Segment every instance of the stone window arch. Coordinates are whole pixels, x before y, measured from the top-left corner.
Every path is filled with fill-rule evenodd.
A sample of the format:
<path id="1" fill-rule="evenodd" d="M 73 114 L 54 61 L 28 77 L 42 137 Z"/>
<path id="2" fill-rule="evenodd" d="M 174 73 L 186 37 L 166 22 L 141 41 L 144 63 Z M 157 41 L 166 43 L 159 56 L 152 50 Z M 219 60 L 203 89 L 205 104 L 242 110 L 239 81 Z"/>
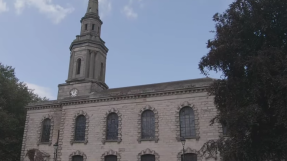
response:
<path id="1" fill-rule="evenodd" d="M 121 113 L 117 110 L 113 108 L 106 112 L 106 113 L 103 120 L 103 126 L 101 127 L 103 127 L 102 131 L 103 129 L 102 136 L 102 143 L 105 144 L 105 142 L 116 142 L 120 143 L 122 140 L 122 117 Z M 117 138 L 115 139 L 111 139 L 107 138 L 108 132 L 107 134 L 108 127 L 107 129 L 108 123 L 108 119 L 112 119 L 112 115 L 117 115 Z M 112 127 L 114 128 L 116 127 Z M 114 130 L 116 129 L 112 129 Z"/>
<path id="2" fill-rule="evenodd" d="M 72 144 L 76 142 L 78 143 L 82 143 L 86 144 L 88 143 L 88 139 L 89 125 L 89 117 L 87 113 L 82 110 L 79 111 L 77 111 L 74 116 L 72 123 L 71 142 L 70 140 L 71 145 Z M 77 127 L 76 124 L 77 119 L 79 119 L 79 118 L 83 119 L 84 118 L 85 120 L 84 139 L 79 139 L 81 140 L 75 139 L 76 136 L 75 135 L 76 131 L 75 131 Z M 81 128 L 80 130 L 82 130 Z"/>
<path id="3" fill-rule="evenodd" d="M 141 158 L 142 160 L 142 156 L 149 155 L 153 155 L 155 159 L 155 161 L 159 161 L 160 156 L 159 155 L 159 154 L 155 152 L 155 151 L 148 148 L 147 149 L 140 152 L 137 157 L 137 161 L 142 161 Z"/>
<path id="4" fill-rule="evenodd" d="M 80 155 L 81 156 L 83 160 L 81 161 L 86 161 L 87 160 L 87 156 L 82 152 L 78 150 L 76 151 L 71 154 L 70 153 L 69 160 L 70 161 L 77 161 L 72 159 L 78 158 L 76 159 L 78 159 Z"/>
<path id="5" fill-rule="evenodd" d="M 138 114 L 138 142 L 140 143 L 142 141 L 147 140 L 151 140 L 156 142 L 157 143 L 159 139 L 159 120 L 158 111 L 154 108 L 148 105 L 146 105 L 146 106 L 142 108 Z M 154 116 L 154 137 L 150 139 L 143 139 L 142 136 L 142 118 L 144 117 L 142 117 L 145 112 L 146 112 L 149 111 L 153 112 Z"/>
<path id="6" fill-rule="evenodd" d="M 50 145 L 52 144 L 53 130 L 54 126 L 54 122 L 53 117 L 49 114 L 43 116 L 40 123 L 39 122 L 38 133 L 38 143 L 37 143 L 38 145 L 42 144 L 46 144 Z M 48 141 L 47 139 L 48 137 Z M 45 133 L 47 134 L 44 134 Z M 47 135 L 49 136 L 46 136 Z M 43 138 L 44 137 L 46 138 Z"/>
<path id="7" fill-rule="evenodd" d="M 191 161 L 201 161 L 202 159 L 199 154 L 198 151 L 195 150 L 188 147 L 188 149 L 187 147 L 184 151 L 184 153 L 186 157 L 190 157 L 191 159 Z M 178 153 L 177 157 L 177 161 L 182 161 L 183 150 L 182 152 L 182 150 Z M 196 155 L 196 158 L 193 157 Z"/>
<path id="8" fill-rule="evenodd" d="M 188 139 L 194 139 L 199 140 L 200 136 L 199 129 L 199 118 L 198 109 L 192 104 L 186 101 L 182 103 L 177 107 L 177 109 L 175 113 L 176 121 L 175 119 L 176 127 L 176 137 L 178 141 L 180 141 L 181 133 L 181 123 L 180 116 L 183 108 L 188 109 L 188 108 L 192 109 L 192 110 L 188 112 L 192 112 L 194 117 L 194 125 L 195 135 L 190 137 L 185 138 Z M 191 119 L 193 118 L 188 118 L 188 117 L 186 118 Z M 188 127 L 191 128 L 193 127 Z"/>
<path id="9" fill-rule="evenodd" d="M 101 160 L 102 161 L 107 161 L 105 159 L 109 156 L 116 156 L 117 158 L 117 160 L 115 161 L 120 161 L 121 157 L 119 153 L 115 151 L 111 150 L 108 151 L 106 151 L 103 155 L 102 153 Z"/>

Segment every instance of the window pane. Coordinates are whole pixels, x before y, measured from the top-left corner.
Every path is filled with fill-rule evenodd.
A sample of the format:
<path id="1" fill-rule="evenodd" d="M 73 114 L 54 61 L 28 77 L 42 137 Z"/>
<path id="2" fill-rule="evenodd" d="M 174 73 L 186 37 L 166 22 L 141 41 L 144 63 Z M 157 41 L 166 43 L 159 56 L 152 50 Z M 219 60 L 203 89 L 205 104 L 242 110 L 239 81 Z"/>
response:
<path id="1" fill-rule="evenodd" d="M 142 155 L 141 157 L 141 161 L 155 161 L 155 156 L 153 155 L 148 154 L 146 155 Z"/>
<path id="2" fill-rule="evenodd" d="M 185 154 L 184 157 L 184 158 L 181 159 L 184 161 L 197 161 L 197 155 L 196 154 L 188 153 L 189 154 Z M 183 157 L 183 155 L 181 156 Z"/>
<path id="3" fill-rule="evenodd" d="M 83 156 L 75 155 L 77 156 L 73 156 L 72 158 L 72 161 L 83 161 Z"/>
<path id="4" fill-rule="evenodd" d="M 180 133 L 181 137 L 194 137 L 196 136 L 195 129 L 195 123 L 194 112 L 192 108 L 190 107 L 185 107 L 181 109 L 180 114 Z"/>
<path id="5" fill-rule="evenodd" d="M 147 110 L 142 113 L 141 124 L 141 135 L 142 139 L 153 139 L 155 135 L 155 120 L 153 111 Z"/>
<path id="6" fill-rule="evenodd" d="M 85 139 L 85 134 L 86 124 L 86 120 L 85 116 L 81 115 L 79 116 L 78 116 L 76 120 L 75 131 L 75 141 L 84 141 Z"/>
<path id="7" fill-rule="evenodd" d="M 109 140 L 117 140 L 118 138 L 118 117 L 116 113 L 112 113 L 108 115 L 107 120 L 107 132 L 106 139 Z"/>
<path id="8" fill-rule="evenodd" d="M 45 119 L 42 124 L 42 133 L 41 142 L 49 142 L 50 134 L 51 124 L 51 120 L 49 119 Z"/>
<path id="9" fill-rule="evenodd" d="M 117 161 L 117 156 L 113 155 L 107 155 L 109 156 L 105 156 L 105 161 Z"/>

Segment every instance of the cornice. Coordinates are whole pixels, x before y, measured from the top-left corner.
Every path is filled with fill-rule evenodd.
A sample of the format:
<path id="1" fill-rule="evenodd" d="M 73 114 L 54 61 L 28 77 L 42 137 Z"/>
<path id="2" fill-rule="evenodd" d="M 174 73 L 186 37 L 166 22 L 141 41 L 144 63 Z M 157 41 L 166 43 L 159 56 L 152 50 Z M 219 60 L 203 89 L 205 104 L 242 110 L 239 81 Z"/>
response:
<path id="1" fill-rule="evenodd" d="M 209 86 L 202 86 L 204 87 L 193 88 L 189 88 L 173 90 L 160 91 L 156 92 L 145 93 L 125 94 L 123 93 L 119 95 L 111 95 L 111 94 L 106 96 L 97 98 L 93 98 L 90 96 L 84 97 L 86 98 L 81 97 L 77 98 L 77 97 L 72 98 L 74 99 L 66 99 L 54 101 L 45 102 L 37 104 L 30 104 L 25 108 L 28 110 L 37 110 L 55 108 L 60 108 L 63 106 L 76 105 L 94 103 L 106 102 L 117 101 L 127 100 L 143 98 L 148 98 L 165 96 L 178 95 L 194 93 L 199 93 L 206 92 Z"/>
<path id="2" fill-rule="evenodd" d="M 84 17 L 81 18 L 80 22 L 81 24 L 83 20 L 86 19 L 92 18 L 98 20 L 101 24 L 102 26 L 103 23 L 100 18 L 97 14 L 87 13 L 86 13 Z"/>
<path id="3" fill-rule="evenodd" d="M 105 51 L 107 53 L 109 49 L 105 46 L 104 42 L 101 42 L 93 40 L 87 39 L 83 39 L 85 40 L 74 40 L 71 44 L 69 49 L 72 50 L 73 46 L 76 45 L 83 44 L 84 43 L 88 43 L 100 45 Z"/>

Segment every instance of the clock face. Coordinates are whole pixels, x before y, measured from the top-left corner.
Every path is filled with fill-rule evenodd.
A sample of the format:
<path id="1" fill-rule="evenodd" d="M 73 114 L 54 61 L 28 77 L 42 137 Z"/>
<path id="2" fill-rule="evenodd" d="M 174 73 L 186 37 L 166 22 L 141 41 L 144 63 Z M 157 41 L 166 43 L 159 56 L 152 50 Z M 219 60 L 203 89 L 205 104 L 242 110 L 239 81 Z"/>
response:
<path id="1" fill-rule="evenodd" d="M 70 96 L 73 97 L 77 96 L 78 94 L 78 90 L 76 89 L 72 89 L 70 92 Z"/>

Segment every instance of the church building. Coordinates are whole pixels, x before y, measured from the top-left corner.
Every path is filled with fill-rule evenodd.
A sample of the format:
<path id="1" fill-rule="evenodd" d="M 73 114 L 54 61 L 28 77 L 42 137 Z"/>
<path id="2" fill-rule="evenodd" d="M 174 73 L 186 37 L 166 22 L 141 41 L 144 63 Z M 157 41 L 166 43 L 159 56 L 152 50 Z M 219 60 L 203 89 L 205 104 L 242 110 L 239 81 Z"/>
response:
<path id="1" fill-rule="evenodd" d="M 220 160 L 220 158 L 200 155 L 199 151 L 207 140 L 216 139 L 224 135 L 221 125 L 217 123 L 210 127 L 210 121 L 217 113 L 214 103 L 214 96 L 208 95 L 207 89 L 214 79 L 208 78 L 203 78 L 161 83 L 110 89 L 105 82 L 106 60 L 108 49 L 101 37 L 102 22 L 99 16 L 98 0 L 89 0 L 86 13 L 81 20 L 81 32 L 70 45 L 70 60 L 67 80 L 63 83 L 58 85 L 58 95 L 57 100 L 29 104 L 26 108 L 27 112 L 21 155 L 21 161 L 29 161 L 26 152 L 32 149 L 39 149 L 46 161 L 183 161 L 209 161 Z"/>

